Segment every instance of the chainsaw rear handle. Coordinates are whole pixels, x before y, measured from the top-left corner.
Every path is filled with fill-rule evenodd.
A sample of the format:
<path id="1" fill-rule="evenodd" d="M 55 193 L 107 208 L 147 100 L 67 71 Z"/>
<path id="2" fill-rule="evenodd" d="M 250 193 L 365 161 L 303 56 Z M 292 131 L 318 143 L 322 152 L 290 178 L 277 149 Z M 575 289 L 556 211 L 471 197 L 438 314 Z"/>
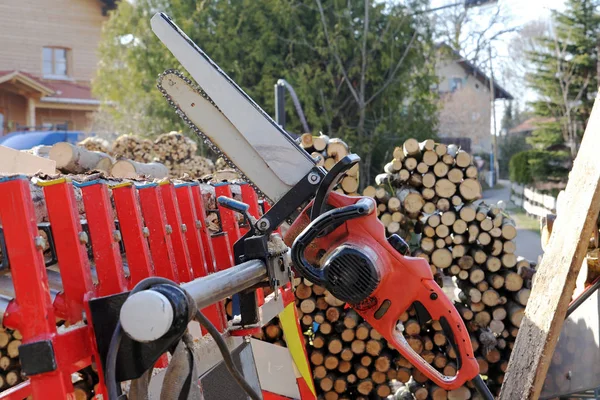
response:
<path id="1" fill-rule="evenodd" d="M 291 258 L 299 274 L 315 284 L 326 287 L 325 270 L 315 267 L 305 258 L 304 253 L 307 246 L 320 235 L 323 231 L 328 230 L 349 220 L 363 216 L 368 215 L 374 211 L 375 205 L 373 200 L 368 198 L 363 198 L 354 204 L 345 207 L 335 208 L 320 215 L 309 224 L 298 236 L 295 240 L 291 248 Z"/>

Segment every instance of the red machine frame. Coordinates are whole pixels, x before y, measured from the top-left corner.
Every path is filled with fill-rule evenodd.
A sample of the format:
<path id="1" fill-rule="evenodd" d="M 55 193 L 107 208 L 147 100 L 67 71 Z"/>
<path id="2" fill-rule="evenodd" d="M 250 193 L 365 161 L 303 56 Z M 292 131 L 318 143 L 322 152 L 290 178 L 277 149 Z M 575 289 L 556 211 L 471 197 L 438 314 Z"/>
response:
<path id="1" fill-rule="evenodd" d="M 96 394 L 107 398 L 92 326 L 81 322 L 90 312 L 87 305 L 90 299 L 127 291 L 142 279 L 151 276 L 162 276 L 178 282 L 189 281 L 233 265 L 232 245 L 246 230 L 239 227 L 233 211 L 219 207 L 222 232 L 211 236 L 204 222 L 206 215 L 200 184 L 196 183 L 174 184 L 168 181 L 140 186 L 125 183 L 110 187 L 104 181 L 98 180 L 78 184 L 66 178 L 39 183 L 43 190 L 62 282 L 62 290 L 53 296 L 43 253 L 46 240 L 39 235 L 30 188 L 30 180 L 24 176 L 0 178 L 0 217 L 10 263 L 15 297 L 1 305 L 5 309 L 3 322 L 6 327 L 20 331 L 23 337 L 20 349 L 23 371 L 35 371 L 22 383 L 0 393 L 1 400 L 20 400 L 32 395 L 34 399 L 69 399 L 74 390 L 71 381 L 72 374 L 94 363 L 100 381 L 95 390 Z M 221 332 L 226 331 L 227 321 L 223 304 L 214 304 L 202 310 Z M 252 216 L 259 217 L 259 203 L 256 194 L 249 185 L 242 185 L 242 200 L 249 203 Z M 44 366 L 34 366 L 29 355 L 42 346 L 54 364 Z M 75 186 L 81 190 L 89 234 L 82 227 L 75 194 Z M 217 195 L 232 196 L 229 184 L 217 184 L 214 189 Z M 91 244 L 95 265 L 92 269 L 88 257 L 88 248 Z M 64 326 L 57 328 L 57 320 L 64 320 Z M 286 304 L 293 302 L 293 297 L 288 294 Z M 121 254 L 121 240 L 126 254 Z M 291 293 L 289 285 L 284 291 Z"/>

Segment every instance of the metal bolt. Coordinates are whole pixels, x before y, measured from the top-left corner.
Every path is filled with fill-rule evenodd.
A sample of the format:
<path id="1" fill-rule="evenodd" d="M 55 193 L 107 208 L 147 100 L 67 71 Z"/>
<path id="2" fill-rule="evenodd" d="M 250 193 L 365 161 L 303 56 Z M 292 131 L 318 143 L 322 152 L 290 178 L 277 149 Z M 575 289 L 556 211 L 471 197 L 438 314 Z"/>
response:
<path id="1" fill-rule="evenodd" d="M 81 244 L 86 244 L 89 242 L 89 238 L 87 234 L 88 233 L 81 231 L 83 232 L 79 232 L 78 237 Z"/>
<path id="2" fill-rule="evenodd" d="M 46 240 L 44 237 L 40 236 L 36 236 L 34 239 L 34 243 L 37 249 L 42 250 L 46 247 Z"/>
<path id="3" fill-rule="evenodd" d="M 196 224 L 196 228 L 199 229 L 203 228 L 202 227 L 202 222 L 199 220 L 197 220 L 195 224 Z"/>
<path id="4" fill-rule="evenodd" d="M 116 243 L 117 242 L 121 241 L 122 237 L 120 232 L 119 230 L 115 230 L 114 232 L 113 230 L 113 239 Z"/>
<path id="5" fill-rule="evenodd" d="M 308 176 L 308 181 L 312 184 L 314 185 L 319 183 L 321 179 L 319 175 L 317 173 L 313 172 L 311 172 Z"/>
<path id="6" fill-rule="evenodd" d="M 257 228 L 261 231 L 265 231 L 270 228 L 270 224 L 269 220 L 263 218 L 259 220 L 257 224 Z"/>
<path id="7" fill-rule="evenodd" d="M 187 228 L 186 224 L 181 224 L 181 229 L 183 233 L 186 233 L 187 232 Z"/>
<path id="8" fill-rule="evenodd" d="M 167 224 L 165 227 L 166 233 L 168 234 L 172 234 L 173 230 L 171 226 L 172 225 Z"/>
<path id="9" fill-rule="evenodd" d="M 149 237 L 150 233 L 149 228 L 147 227 L 143 227 L 142 229 L 142 233 L 144 237 Z"/>

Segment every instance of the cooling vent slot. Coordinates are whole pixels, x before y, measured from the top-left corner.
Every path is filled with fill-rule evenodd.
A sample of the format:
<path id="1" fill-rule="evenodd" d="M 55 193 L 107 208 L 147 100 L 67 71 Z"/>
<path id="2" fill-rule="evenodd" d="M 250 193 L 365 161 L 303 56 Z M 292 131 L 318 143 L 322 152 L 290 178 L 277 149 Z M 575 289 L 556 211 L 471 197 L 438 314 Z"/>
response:
<path id="1" fill-rule="evenodd" d="M 326 280 L 328 283 L 328 290 L 337 298 L 343 301 L 353 304 L 359 303 L 372 294 L 379 282 L 379 277 L 375 267 L 367 255 L 356 249 L 347 246 L 343 246 L 330 255 L 326 261 L 324 267 Z"/>

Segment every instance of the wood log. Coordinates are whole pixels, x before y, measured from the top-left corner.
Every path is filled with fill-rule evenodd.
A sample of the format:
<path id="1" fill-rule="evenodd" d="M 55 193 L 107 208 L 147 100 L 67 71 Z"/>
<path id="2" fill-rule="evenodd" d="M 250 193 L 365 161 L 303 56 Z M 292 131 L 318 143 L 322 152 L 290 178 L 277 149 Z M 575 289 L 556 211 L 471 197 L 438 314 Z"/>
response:
<path id="1" fill-rule="evenodd" d="M 471 283 L 476 284 L 484 280 L 485 279 L 485 275 L 484 271 L 477 267 L 471 269 L 469 275 L 469 279 Z"/>
<path id="2" fill-rule="evenodd" d="M 477 247 L 473 247 L 470 251 L 470 254 L 473 258 L 476 264 L 485 264 L 487 260 L 487 254 L 481 248 Z"/>
<path id="3" fill-rule="evenodd" d="M 450 230 L 448 226 L 444 225 L 439 225 L 435 230 L 436 234 L 439 238 L 443 238 L 447 237 L 450 233 Z"/>
<path id="4" fill-rule="evenodd" d="M 381 356 L 377 357 L 374 363 L 374 366 L 377 371 L 383 372 L 387 372 L 390 368 L 392 363 L 392 359 L 391 355 L 387 354 L 382 354 Z"/>
<path id="5" fill-rule="evenodd" d="M 330 334 L 333 328 L 331 324 L 327 322 L 324 322 L 319 325 L 319 330 L 323 335 L 327 335 Z"/>
<path id="6" fill-rule="evenodd" d="M 491 243 L 492 239 L 490 234 L 486 232 L 482 232 L 478 235 L 477 240 L 480 245 L 485 246 L 489 245 Z"/>
<path id="7" fill-rule="evenodd" d="M 463 255 L 465 256 L 460 257 L 457 262 L 460 268 L 464 270 L 468 270 L 472 268 L 474 264 L 474 259 L 472 256 L 468 255 Z"/>
<path id="8" fill-rule="evenodd" d="M 490 254 L 493 256 L 497 257 L 501 255 L 503 251 L 503 242 L 500 240 L 496 239 L 492 241 L 492 246 Z"/>
<path id="9" fill-rule="evenodd" d="M 414 380 L 410 380 L 407 384 L 407 387 L 414 397 L 414 399 L 419 400 L 426 400 L 429 394 L 427 388 L 424 387 L 420 384 Z"/>
<path id="10" fill-rule="evenodd" d="M 516 250 L 516 246 L 515 242 L 511 241 L 507 241 L 503 243 L 503 250 L 505 253 L 514 254 Z"/>
<path id="11" fill-rule="evenodd" d="M 426 163 L 422 162 L 420 162 L 417 164 L 416 171 L 420 174 L 424 174 L 428 172 L 429 171 L 429 167 Z M 417 174 L 414 174 L 414 177 L 417 178 L 421 178 L 421 176 Z M 418 180 L 422 183 L 422 179 Z M 410 179 L 409 177 L 409 181 L 410 183 Z"/>
<path id="12" fill-rule="evenodd" d="M 504 218 L 502 224 L 502 237 L 507 240 L 511 240 L 515 238 L 517 235 L 517 230 L 514 221 L 508 218 Z"/>
<path id="13" fill-rule="evenodd" d="M 421 149 L 418 141 L 412 138 L 410 138 L 405 141 L 403 145 L 403 149 L 405 157 L 406 156 L 420 156 L 421 154 Z"/>
<path id="14" fill-rule="evenodd" d="M 452 229 L 455 235 L 456 234 L 461 235 L 467 231 L 467 222 L 461 219 L 457 219 L 452 225 Z"/>
<path id="15" fill-rule="evenodd" d="M 447 391 L 444 389 L 432 384 L 429 388 L 429 394 L 431 399 L 434 400 L 447 400 Z"/>
<path id="16" fill-rule="evenodd" d="M 359 182 L 358 184 L 358 179 L 355 177 L 349 176 L 345 176 L 342 180 L 340 184 L 342 188 L 343 191 L 347 193 L 354 193 L 358 190 Z"/>
<path id="17" fill-rule="evenodd" d="M 444 178 L 449 172 L 449 166 L 443 162 L 442 161 L 438 161 L 433 167 L 433 172 L 437 178 Z"/>
<path id="18" fill-rule="evenodd" d="M 310 286 L 306 286 L 304 283 L 301 283 L 296 287 L 295 291 L 296 297 L 302 300 L 307 299 L 312 296 L 312 290 Z"/>
<path id="19" fill-rule="evenodd" d="M 455 158 L 456 165 L 461 168 L 466 168 L 471 165 L 472 161 L 472 158 L 470 154 L 465 151 L 461 150 L 459 150 L 456 155 Z"/>
<path id="20" fill-rule="evenodd" d="M 513 271 L 507 270 L 508 271 L 503 271 L 503 275 L 505 279 L 504 286 L 506 290 L 513 292 L 517 292 L 522 289 L 523 285 L 523 279 L 518 273 Z"/>
<path id="21" fill-rule="evenodd" d="M 405 158 L 405 154 L 403 148 L 401 147 L 395 147 L 393 153 L 393 158 L 401 161 Z"/>
<path id="22" fill-rule="evenodd" d="M 366 395 L 370 394 L 373 390 L 374 388 L 374 384 L 372 380 L 367 378 L 360 381 L 359 381 L 356 387 L 357 392 L 361 394 Z"/>
<path id="23" fill-rule="evenodd" d="M 352 352 L 356 355 L 359 355 L 364 353 L 366 348 L 366 344 L 363 340 L 355 339 L 351 344 L 351 348 Z"/>
<path id="24" fill-rule="evenodd" d="M 424 344 L 422 338 L 418 336 L 411 336 L 407 338 L 407 341 L 409 345 L 417 354 L 421 354 L 422 353 L 424 348 Z"/>
<path id="25" fill-rule="evenodd" d="M 456 192 L 456 184 L 445 178 L 443 178 L 436 181 L 435 188 L 436 193 L 439 197 L 448 199 L 452 197 Z"/>
<path id="26" fill-rule="evenodd" d="M 113 176 L 119 178 L 137 178 L 142 176 L 148 178 L 161 179 L 166 178 L 170 175 L 167 167 L 163 164 L 155 162 L 145 164 L 130 160 L 122 159 L 113 164 L 110 173 Z"/>
<path id="27" fill-rule="evenodd" d="M 489 325 L 490 330 L 496 335 L 499 335 L 504 331 L 505 327 L 504 323 L 500 320 L 494 319 L 492 318 Z M 488 359 L 488 361 L 490 361 L 491 362 L 492 361 Z"/>
<path id="28" fill-rule="evenodd" d="M 333 337 L 329 339 L 328 345 L 328 349 L 329 353 L 335 355 L 340 353 L 343 349 L 343 345 L 342 340 L 336 337 Z"/>
<path id="29" fill-rule="evenodd" d="M 416 335 L 420 334 L 421 330 L 421 327 L 418 320 L 414 319 L 408 319 L 404 324 L 404 332 L 408 335 Z"/>
<path id="30" fill-rule="evenodd" d="M 443 374 L 446 376 L 455 376 L 457 371 L 457 366 L 455 362 L 451 361 L 449 361 L 445 366 L 443 369 Z"/>
<path id="31" fill-rule="evenodd" d="M 448 400 L 468 400 L 472 398 L 471 391 L 466 386 L 462 386 L 462 387 L 452 390 L 448 392 Z"/>
<path id="32" fill-rule="evenodd" d="M 436 206 L 438 210 L 442 212 L 446 211 L 450 209 L 450 203 L 448 199 L 444 198 L 440 198 L 436 203 Z"/>
<path id="33" fill-rule="evenodd" d="M 499 299 L 500 297 L 497 291 L 493 289 L 489 289 L 482 293 L 482 301 L 486 306 L 493 307 L 499 304 Z"/>
<path id="34" fill-rule="evenodd" d="M 412 157 L 409 157 L 404 160 L 404 167 L 407 171 L 411 172 L 415 170 L 417 167 L 418 163 L 417 159 Z"/>
<path id="35" fill-rule="evenodd" d="M 486 267 L 489 272 L 495 272 L 499 271 L 502 266 L 500 259 L 496 257 L 490 256 L 492 257 L 487 257 L 487 259 L 485 262 Z"/>
<path id="36" fill-rule="evenodd" d="M 316 301 L 314 297 L 311 297 L 301 301 L 300 306 L 301 311 L 306 314 L 309 314 L 313 312 L 316 308 Z"/>
<path id="37" fill-rule="evenodd" d="M 505 253 L 502 257 L 502 265 L 507 268 L 512 268 L 516 266 L 517 261 L 517 257 L 513 254 L 509 253 Z"/>
<path id="38" fill-rule="evenodd" d="M 310 354 L 310 361 L 313 366 L 319 366 L 323 364 L 324 360 L 324 353 L 318 350 L 313 350 Z"/>
<path id="39" fill-rule="evenodd" d="M 431 200 L 435 198 L 436 197 L 435 190 L 431 188 L 422 188 L 421 194 L 425 200 Z M 424 208 L 423 211 L 424 213 L 428 213 Z M 434 208 L 431 212 L 435 211 L 435 206 Z"/>
<path id="40" fill-rule="evenodd" d="M 453 168 L 448 171 L 448 178 L 451 182 L 456 184 L 460 184 L 463 180 L 464 175 L 462 170 L 458 168 Z"/>
<path id="41" fill-rule="evenodd" d="M 321 134 L 318 136 L 313 136 L 312 140 L 313 142 L 313 146 L 312 147 L 317 151 L 321 152 L 327 149 L 328 147 L 329 141 L 329 137 L 326 135 Z"/>
<path id="42" fill-rule="evenodd" d="M 458 244 L 460 245 L 454 245 L 452 248 L 452 257 L 455 259 L 459 259 L 464 256 L 465 256 L 466 251 L 466 247 L 464 245 Z M 460 265 L 457 266 L 460 268 Z"/>
<path id="43" fill-rule="evenodd" d="M 335 355 L 329 354 L 330 355 L 326 355 L 324 359 L 323 364 L 325 368 L 331 371 L 337 369 L 337 368 L 339 364 L 339 359 Z"/>
<path id="44" fill-rule="evenodd" d="M 112 163 L 112 157 L 104 153 L 94 151 L 90 151 L 83 147 L 76 146 L 70 143 L 64 142 L 60 142 L 53 145 L 49 151 L 48 158 L 56 162 L 56 168 L 64 172 L 69 173 L 78 174 L 88 172 L 94 170 L 101 161 L 107 159 L 111 165 Z"/>
<path id="45" fill-rule="evenodd" d="M 364 322 L 362 323 L 356 327 L 355 334 L 357 339 L 362 341 L 366 340 L 369 336 L 370 327 L 365 323 Z"/>
<path id="46" fill-rule="evenodd" d="M 412 214 L 416 214 L 420 212 L 425 202 L 421 194 L 413 189 L 409 188 L 404 188 L 397 191 L 397 195 L 398 199 L 402 202 L 404 209 L 407 213 Z"/>
<path id="47" fill-rule="evenodd" d="M 452 263 L 453 259 L 452 254 L 448 249 L 445 248 L 441 249 L 437 249 L 432 253 L 431 260 L 434 265 L 439 268 L 443 269 L 449 267 Z"/>
<path id="48" fill-rule="evenodd" d="M 366 367 L 368 367 L 372 364 L 373 360 L 369 355 L 363 355 L 360 359 L 360 364 Z"/>
<path id="49" fill-rule="evenodd" d="M 449 210 L 442 213 L 441 218 L 441 223 L 447 226 L 452 226 L 457 219 L 456 218 L 456 213 L 453 211 Z"/>
<path id="50" fill-rule="evenodd" d="M 441 143 L 437 143 L 435 147 L 435 151 L 437 155 L 441 157 L 447 154 L 447 149 L 448 149 L 447 145 Z"/>
<path id="51" fill-rule="evenodd" d="M 525 308 L 518 304 L 513 302 L 508 302 L 506 307 L 509 320 L 516 327 L 520 327 L 522 321 L 524 317 Z"/>
<path id="52" fill-rule="evenodd" d="M 435 186 L 437 178 L 436 177 L 433 173 L 429 172 L 423 175 L 422 180 L 422 185 L 426 188 L 432 188 Z"/>
<path id="53" fill-rule="evenodd" d="M 468 227 L 468 243 L 474 243 L 476 242 L 479 235 L 479 228 L 478 224 L 471 223 Z"/>
<path id="54" fill-rule="evenodd" d="M 469 177 L 467 178 L 472 178 L 476 179 L 478 176 L 478 171 L 476 166 L 472 165 L 469 165 L 465 170 L 465 176 Z"/>
<path id="55" fill-rule="evenodd" d="M 372 339 L 366 342 L 366 351 L 369 355 L 374 356 L 378 356 L 381 352 L 383 348 L 383 344 L 380 340 L 376 340 Z"/>
<path id="56" fill-rule="evenodd" d="M 311 149 L 313 146 L 313 137 L 311 133 L 305 133 L 301 135 L 300 140 L 300 144 L 303 149 Z"/>
<path id="57" fill-rule="evenodd" d="M 514 293 L 513 298 L 518 303 L 524 306 L 526 306 L 530 296 L 531 292 L 532 291 L 528 288 L 523 288 Z"/>

